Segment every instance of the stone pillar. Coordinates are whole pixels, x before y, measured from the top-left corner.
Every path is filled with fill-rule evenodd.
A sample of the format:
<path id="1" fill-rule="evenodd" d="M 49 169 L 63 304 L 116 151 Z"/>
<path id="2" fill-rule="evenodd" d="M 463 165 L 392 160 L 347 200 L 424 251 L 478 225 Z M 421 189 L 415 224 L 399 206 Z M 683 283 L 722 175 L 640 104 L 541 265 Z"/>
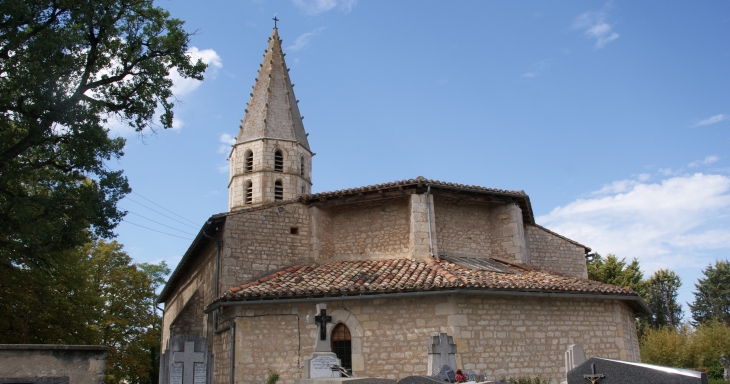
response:
<path id="1" fill-rule="evenodd" d="M 417 260 L 434 255 L 438 255 L 434 208 L 433 195 L 419 194 L 412 194 L 410 200 L 410 253 L 413 258 Z M 429 242 L 429 221 L 431 226 L 431 239 Z M 433 243 L 434 250 L 430 249 L 430 243 Z M 430 221 L 429 218 L 429 208 L 428 204 L 430 204 Z"/>

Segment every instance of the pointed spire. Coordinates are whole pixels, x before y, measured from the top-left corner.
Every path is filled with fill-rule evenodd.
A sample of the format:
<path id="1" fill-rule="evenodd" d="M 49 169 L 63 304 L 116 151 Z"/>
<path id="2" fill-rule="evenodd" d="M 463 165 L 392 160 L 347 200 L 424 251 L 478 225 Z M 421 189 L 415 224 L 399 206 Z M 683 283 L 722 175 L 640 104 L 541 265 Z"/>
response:
<path id="1" fill-rule="evenodd" d="M 285 61 L 277 28 L 274 28 L 267 47 L 262 64 L 255 82 L 237 140 L 238 143 L 265 138 L 271 138 L 297 141 L 309 151 L 309 146 L 303 123 L 303 119 L 299 111 L 293 88 Z"/>

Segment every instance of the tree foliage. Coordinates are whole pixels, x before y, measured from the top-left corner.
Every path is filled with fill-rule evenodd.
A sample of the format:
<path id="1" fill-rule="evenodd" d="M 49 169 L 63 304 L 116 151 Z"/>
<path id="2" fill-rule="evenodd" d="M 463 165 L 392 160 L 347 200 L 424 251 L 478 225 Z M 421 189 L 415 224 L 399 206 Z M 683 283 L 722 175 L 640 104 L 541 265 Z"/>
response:
<path id="1" fill-rule="evenodd" d="M 109 170 L 104 162 L 123 155 L 124 139 L 110 137 L 105 126 L 110 118 L 118 119 L 140 131 L 151 124 L 157 110 L 162 128 L 172 127 L 173 97 L 169 72 L 176 69 L 181 76 L 201 79 L 206 66 L 199 60 L 193 63 L 186 54 L 190 35 L 182 29 L 183 22 L 170 17 L 166 11 L 153 6 L 152 0 L 5 0 L 0 3 L 0 157 L 0 264 L 42 264 L 48 256 L 84 244 L 90 235 L 109 238 L 123 215 L 115 205 L 130 189 L 122 172 Z"/>
<path id="2" fill-rule="evenodd" d="M 700 278 L 695 286 L 696 290 L 694 293 L 695 299 L 693 303 L 689 305 L 695 325 L 701 323 L 712 320 L 719 320 L 730 326 L 730 262 L 726 261 L 716 261 L 715 266 L 709 265 L 703 272 L 706 278 Z"/>
<path id="3" fill-rule="evenodd" d="M 640 349 L 642 362 L 672 367 L 705 370 L 710 378 L 722 378 L 723 367 L 719 364 L 720 355 L 725 354 L 730 355 L 730 328 L 722 322 L 709 321 L 692 328 L 687 323 L 677 329 L 670 327 L 660 327 L 647 329 L 640 340 Z"/>
<path id="4" fill-rule="evenodd" d="M 149 383 L 149 373 L 157 368 L 151 357 L 151 352 L 159 348 L 159 329 L 160 319 L 154 307 L 155 293 L 169 271 L 164 262 L 157 264 L 135 264 L 118 243 L 100 240 L 50 258 L 49 264 L 54 268 L 4 268 L 0 270 L 0 300 L 6 308 L 0 315 L 0 343 L 40 343 L 101 344 L 109 347 L 106 383 Z"/>
<path id="5" fill-rule="evenodd" d="M 681 285 L 681 278 L 672 271 L 664 269 L 660 269 L 653 274 L 647 281 L 647 289 L 644 299 L 653 313 L 649 319 L 649 324 L 655 327 L 667 326 L 677 329 L 681 324 L 683 313 L 681 306 L 677 301 L 678 290 Z"/>
<path id="6" fill-rule="evenodd" d="M 619 286 L 628 286 L 643 297 L 646 289 L 646 284 L 643 279 L 643 274 L 640 268 L 638 260 L 634 258 L 631 263 L 627 265 L 625 259 L 618 259 L 616 255 L 610 254 L 604 259 L 601 255 L 597 254 L 587 264 L 588 275 L 589 279 Z"/>
<path id="7" fill-rule="evenodd" d="M 638 261 L 635 257 L 631 263 L 626 263 L 625 259 L 619 259 L 614 254 L 609 254 L 605 259 L 597 254 L 587 265 L 588 274 L 590 279 L 620 286 L 629 286 L 641 296 L 653 313 L 649 316 L 640 316 L 637 323 L 639 333 L 643 334 L 647 326 L 653 327 L 670 326 L 677 328 L 681 325 L 683 315 L 681 307 L 677 302 L 677 290 L 681 285 L 681 280 L 673 271 L 665 270 L 660 270 L 654 273 L 650 278 L 645 280 Z"/>

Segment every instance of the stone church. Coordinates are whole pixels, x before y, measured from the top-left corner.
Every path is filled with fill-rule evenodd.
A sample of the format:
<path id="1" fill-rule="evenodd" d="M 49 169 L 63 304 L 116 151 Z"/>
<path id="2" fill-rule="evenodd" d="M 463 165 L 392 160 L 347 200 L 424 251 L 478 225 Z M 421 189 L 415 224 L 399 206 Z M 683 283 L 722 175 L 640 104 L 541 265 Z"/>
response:
<path id="1" fill-rule="evenodd" d="M 211 216 L 197 235 L 157 299 L 164 307 L 162 331 L 162 379 L 164 383 L 212 382 L 217 383 L 262 383 L 273 371 L 283 384 L 316 376 L 311 359 L 324 355 L 336 356 L 344 369 L 359 377 L 397 378 L 434 373 L 433 340 L 446 334 L 456 368 L 470 370 L 488 379 L 531 377 L 560 380 L 565 377 L 564 353 L 570 344 L 581 344 L 588 355 L 639 362 L 640 358 L 634 316 L 648 308 L 630 288 L 609 285 L 587 280 L 586 258 L 590 248 L 536 224 L 527 193 L 437 181 L 421 177 L 331 192 L 311 193 L 313 152 L 309 145 L 276 27 L 271 36 L 230 155 L 228 212 Z"/>

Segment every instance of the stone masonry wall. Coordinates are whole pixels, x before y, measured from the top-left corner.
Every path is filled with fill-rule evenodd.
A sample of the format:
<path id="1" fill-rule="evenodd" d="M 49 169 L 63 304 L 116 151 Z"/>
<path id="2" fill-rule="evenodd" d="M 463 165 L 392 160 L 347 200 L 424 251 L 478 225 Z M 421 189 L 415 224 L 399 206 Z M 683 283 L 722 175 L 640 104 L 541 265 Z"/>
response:
<path id="1" fill-rule="evenodd" d="M 67 383 L 74 384 L 103 384 L 107 358 L 108 346 L 37 344 L 0 344 L 0 383 L 24 383 L 43 379 L 42 383 L 52 383 L 61 382 L 58 378 L 67 378 Z M 20 380 L 14 380 L 10 378 L 21 378 Z M 22 378 L 30 378 L 24 381 Z"/>
<path id="2" fill-rule="evenodd" d="M 299 195 L 311 193 L 311 154 L 298 143 L 286 140 L 266 139 L 236 145 L 232 151 L 229 160 L 230 173 L 229 182 L 229 211 L 249 206 L 244 203 L 245 195 L 245 182 L 252 181 L 252 205 L 274 201 L 274 184 L 276 180 L 282 181 L 283 193 L 283 200 L 291 199 Z M 274 172 L 274 154 L 276 150 L 281 150 L 283 158 L 283 172 Z M 253 170 L 250 174 L 245 172 L 245 153 L 252 150 L 253 156 Z M 302 158 L 304 162 L 304 174 L 302 177 Z"/>
<path id="3" fill-rule="evenodd" d="M 337 322 L 343 322 L 350 328 L 352 336 L 353 370 L 356 375 L 399 379 L 409 375 L 426 374 L 429 336 L 441 332 L 449 333 L 458 347 L 457 367 L 487 374 L 487 379 L 514 378 L 540 375 L 544 379 L 562 380 L 564 376 L 564 353 L 569 344 L 582 344 L 587 355 L 635 361 L 640 359 L 632 312 L 624 302 L 610 300 L 512 297 L 500 297 L 480 295 L 444 295 L 417 298 L 354 300 L 328 303 L 327 313 L 333 315 L 334 323 L 327 325 L 330 331 Z M 302 373 L 297 369 L 312 352 L 318 333 L 316 324 L 306 322 L 306 315 L 314 315 L 316 302 L 282 305 L 257 305 L 225 309 L 228 315 L 236 316 L 236 382 L 247 383 L 263 382 L 270 369 L 281 375 L 280 383 L 292 384 Z M 216 383 L 227 384 L 227 342 L 224 335 L 215 335 Z"/>
<path id="4" fill-rule="evenodd" d="M 529 263 L 521 212 L 519 207 L 514 204 L 494 204 L 466 201 L 435 195 L 435 220 L 439 251 L 449 253 L 471 256 L 494 257 L 518 264 L 525 264 Z"/>
<path id="5" fill-rule="evenodd" d="M 438 240 L 438 249 L 442 252 L 477 256 L 490 257 L 492 253 L 492 238 L 490 217 L 493 206 L 483 203 L 461 201 L 456 199 L 434 195 L 436 231 Z"/>
<path id="6" fill-rule="evenodd" d="M 204 325 L 202 321 L 204 307 L 212 300 L 212 297 L 208 298 L 207 302 L 204 302 L 203 294 L 198 289 L 189 300 L 184 309 L 180 313 L 170 326 L 170 338 L 171 338 L 178 334 L 187 334 L 204 335 Z"/>
<path id="7" fill-rule="evenodd" d="M 202 311 L 204 306 L 213 299 L 214 289 L 213 290 L 216 252 L 215 244 L 211 241 L 190 266 L 186 270 L 186 274 L 179 279 L 175 293 L 166 299 L 162 330 L 162 352 L 167 349 L 169 340 L 174 334 L 200 331 L 200 336 L 205 336 L 207 329 L 206 317 Z M 197 304 L 195 300 L 201 301 Z"/>
<path id="8" fill-rule="evenodd" d="M 409 251 L 409 238 L 410 230 L 409 215 L 410 209 L 408 197 L 340 206 L 319 208 L 318 215 L 325 216 L 324 220 L 318 221 L 319 258 L 323 260 L 339 257 L 375 258 L 398 257 L 407 255 Z"/>
<path id="9" fill-rule="evenodd" d="M 305 205 L 298 203 L 291 203 L 272 207 L 234 213 L 227 217 L 226 222 L 221 264 L 221 284 L 222 292 L 233 286 L 242 284 L 280 269 L 309 259 L 309 214 L 308 209 Z M 292 228 L 296 228 L 297 234 L 292 234 Z"/>
<path id="10" fill-rule="evenodd" d="M 528 225 L 526 228 L 531 264 L 543 269 L 567 274 L 573 276 L 584 278 L 588 278 L 585 256 L 585 248 L 553 234 L 538 226 Z"/>

